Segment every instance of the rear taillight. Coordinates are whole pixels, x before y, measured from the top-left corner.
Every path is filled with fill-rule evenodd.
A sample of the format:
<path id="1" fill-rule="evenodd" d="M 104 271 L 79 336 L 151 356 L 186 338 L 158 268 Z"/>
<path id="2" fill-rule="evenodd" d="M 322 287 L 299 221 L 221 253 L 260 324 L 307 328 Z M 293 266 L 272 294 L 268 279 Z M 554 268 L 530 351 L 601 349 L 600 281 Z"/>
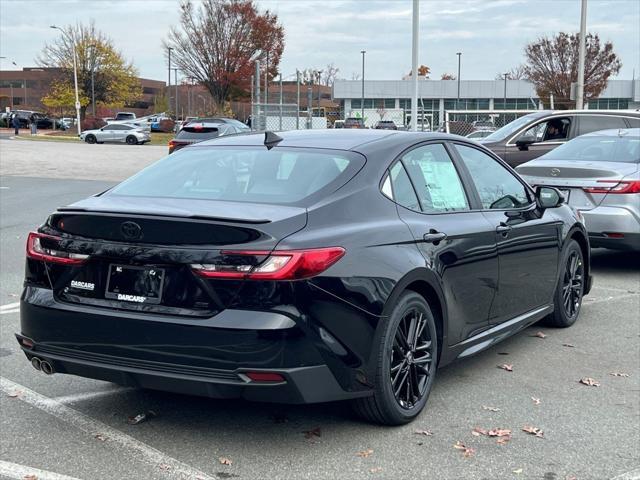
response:
<path id="1" fill-rule="evenodd" d="M 224 251 L 220 253 L 225 257 L 232 258 L 236 261 L 216 264 L 192 264 L 191 266 L 198 275 L 208 278 L 246 279 L 263 280 L 294 280 L 312 277 L 319 274 L 327 269 L 336 262 L 346 253 L 342 247 L 329 247 L 325 248 L 302 250 L 258 251 Z M 242 257 L 248 258 L 252 257 L 254 262 L 241 262 Z M 254 263 L 256 257 L 267 257 L 258 264 Z"/>
<path id="2" fill-rule="evenodd" d="M 60 264 L 73 265 L 79 265 L 86 261 L 90 255 L 72 253 L 43 246 L 43 242 L 59 242 L 61 238 L 34 232 L 30 232 L 28 236 L 26 249 L 28 258 L 43 261 Z"/>
<path id="3" fill-rule="evenodd" d="M 596 183 L 603 184 L 602 186 L 588 187 L 584 187 L 583 190 L 589 193 L 612 194 L 621 194 L 640 193 L 640 181 L 636 180 L 630 181 L 606 180 L 600 180 Z"/>
<path id="4" fill-rule="evenodd" d="M 177 143 L 174 140 L 170 140 L 168 143 L 169 150 L 170 154 L 174 149 Z"/>

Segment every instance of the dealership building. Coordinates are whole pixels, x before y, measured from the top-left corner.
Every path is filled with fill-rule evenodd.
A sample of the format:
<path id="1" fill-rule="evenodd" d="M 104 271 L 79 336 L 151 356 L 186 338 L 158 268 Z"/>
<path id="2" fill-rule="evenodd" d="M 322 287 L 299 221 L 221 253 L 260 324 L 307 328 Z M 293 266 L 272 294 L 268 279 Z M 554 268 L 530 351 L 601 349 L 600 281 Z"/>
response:
<path id="1" fill-rule="evenodd" d="M 418 82 L 418 123 L 424 123 L 427 129 L 434 129 L 446 119 L 446 112 L 457 111 L 471 112 L 476 111 L 513 110 L 522 111 L 553 108 L 548 104 L 543 104 L 537 96 L 534 85 L 525 80 L 460 80 L 458 97 L 458 80 L 431 80 L 420 78 Z M 381 118 L 393 120 L 397 125 L 407 125 L 410 119 L 412 90 L 412 80 L 365 80 L 363 97 L 362 80 L 336 80 L 333 87 L 333 99 L 340 104 L 344 117 L 361 117 L 364 105 L 364 115 L 366 126 L 372 126 Z M 607 86 L 598 99 L 589 101 L 585 107 L 591 109 L 640 109 L 640 80 L 610 80 Z M 471 120 L 479 119 L 481 115 L 463 114 Z"/>

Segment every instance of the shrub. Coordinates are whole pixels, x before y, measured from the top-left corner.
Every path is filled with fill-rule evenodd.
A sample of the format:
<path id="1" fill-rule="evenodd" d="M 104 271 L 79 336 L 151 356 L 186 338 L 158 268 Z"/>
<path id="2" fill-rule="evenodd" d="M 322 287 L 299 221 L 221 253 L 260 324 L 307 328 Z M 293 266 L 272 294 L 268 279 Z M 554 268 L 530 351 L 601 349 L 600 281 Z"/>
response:
<path id="1" fill-rule="evenodd" d="M 168 119 L 162 119 L 159 123 L 159 128 L 162 132 L 169 133 L 174 131 L 175 126 L 175 122 L 171 119 L 166 118 Z"/>
<path id="2" fill-rule="evenodd" d="M 95 117 L 91 116 L 86 116 L 84 120 L 81 121 L 81 131 L 88 130 L 97 129 L 102 127 L 102 126 L 106 125 L 106 122 L 100 118 Z"/>

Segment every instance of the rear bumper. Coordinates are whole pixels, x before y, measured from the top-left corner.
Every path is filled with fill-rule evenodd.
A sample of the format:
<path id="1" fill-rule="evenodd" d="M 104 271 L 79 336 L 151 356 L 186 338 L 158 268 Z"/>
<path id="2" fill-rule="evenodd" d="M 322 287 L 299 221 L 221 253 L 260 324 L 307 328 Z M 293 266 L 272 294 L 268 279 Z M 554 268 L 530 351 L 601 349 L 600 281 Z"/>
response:
<path id="1" fill-rule="evenodd" d="M 640 219 L 636 213 L 631 209 L 620 206 L 619 207 L 605 206 L 602 205 L 590 210 L 581 210 L 589 235 L 591 247 L 599 247 L 621 249 L 640 250 Z"/>
<path id="2" fill-rule="evenodd" d="M 21 302 L 21 334 L 15 335 L 28 359 L 35 357 L 48 361 L 56 372 L 103 380 L 123 385 L 219 398 L 243 398 L 249 400 L 285 403 L 311 403 L 350 399 L 370 395 L 371 391 L 349 381 L 348 368 L 340 369 L 334 360 L 329 367 L 315 341 L 304 333 L 291 318 L 279 313 L 255 311 L 227 310 L 209 319 L 198 319 L 151 315 L 56 302 L 50 290 L 27 286 Z M 266 372 L 280 374 L 284 380 L 275 382 L 254 381 L 247 377 L 246 372 Z"/>

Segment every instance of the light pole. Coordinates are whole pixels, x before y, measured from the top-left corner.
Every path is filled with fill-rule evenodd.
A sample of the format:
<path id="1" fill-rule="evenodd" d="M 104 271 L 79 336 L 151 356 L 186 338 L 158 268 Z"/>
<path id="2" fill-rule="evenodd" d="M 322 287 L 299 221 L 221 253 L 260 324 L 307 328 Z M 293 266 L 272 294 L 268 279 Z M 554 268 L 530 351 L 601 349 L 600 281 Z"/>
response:
<path id="1" fill-rule="evenodd" d="M 75 38 L 73 35 L 69 35 L 64 29 L 55 25 L 51 25 L 50 28 L 60 30 L 65 37 L 72 43 L 73 66 L 74 72 L 74 78 L 75 100 L 76 117 L 77 127 L 77 133 L 79 137 L 81 133 L 80 108 L 81 106 L 79 100 L 77 70 L 76 47 L 75 42 Z"/>
<path id="2" fill-rule="evenodd" d="M 95 91 L 95 80 L 96 56 L 96 49 L 97 45 L 95 44 L 88 45 L 91 49 L 91 82 L 92 114 L 95 120 L 96 114 Z"/>
<path id="3" fill-rule="evenodd" d="M 417 111 L 418 87 L 417 68 L 419 48 L 419 0 L 413 0 L 412 17 L 412 88 L 411 111 L 411 131 L 417 131 Z"/>
<path id="4" fill-rule="evenodd" d="M 507 86 L 508 72 L 503 74 L 504 78 L 504 84 L 503 103 L 503 109 L 506 110 L 506 106 L 507 90 Z"/>
<path id="5" fill-rule="evenodd" d="M 365 56 L 366 52 L 367 51 L 363 50 L 361 51 L 362 57 L 362 70 L 361 93 L 361 118 L 364 125 L 364 107 L 365 91 L 364 93 L 365 85 Z"/>
<path id="6" fill-rule="evenodd" d="M 460 86 L 461 62 L 461 58 L 462 52 L 457 52 L 456 54 L 458 57 L 458 64 L 457 85 L 457 96 L 456 109 L 459 110 L 460 90 Z"/>
<path id="7" fill-rule="evenodd" d="M 578 73 L 576 93 L 576 109 L 580 110 L 583 109 L 584 93 L 584 72 L 585 68 L 586 42 L 586 24 L 587 2 L 586 0 L 582 0 L 581 5 L 581 15 L 579 41 L 580 42 L 579 49 L 579 58 Z"/>
<path id="8" fill-rule="evenodd" d="M 178 68 L 173 68 L 174 72 L 175 88 L 175 106 L 176 110 L 175 114 L 177 120 L 178 116 L 179 105 L 178 98 L 178 83 L 177 76 Z"/>

